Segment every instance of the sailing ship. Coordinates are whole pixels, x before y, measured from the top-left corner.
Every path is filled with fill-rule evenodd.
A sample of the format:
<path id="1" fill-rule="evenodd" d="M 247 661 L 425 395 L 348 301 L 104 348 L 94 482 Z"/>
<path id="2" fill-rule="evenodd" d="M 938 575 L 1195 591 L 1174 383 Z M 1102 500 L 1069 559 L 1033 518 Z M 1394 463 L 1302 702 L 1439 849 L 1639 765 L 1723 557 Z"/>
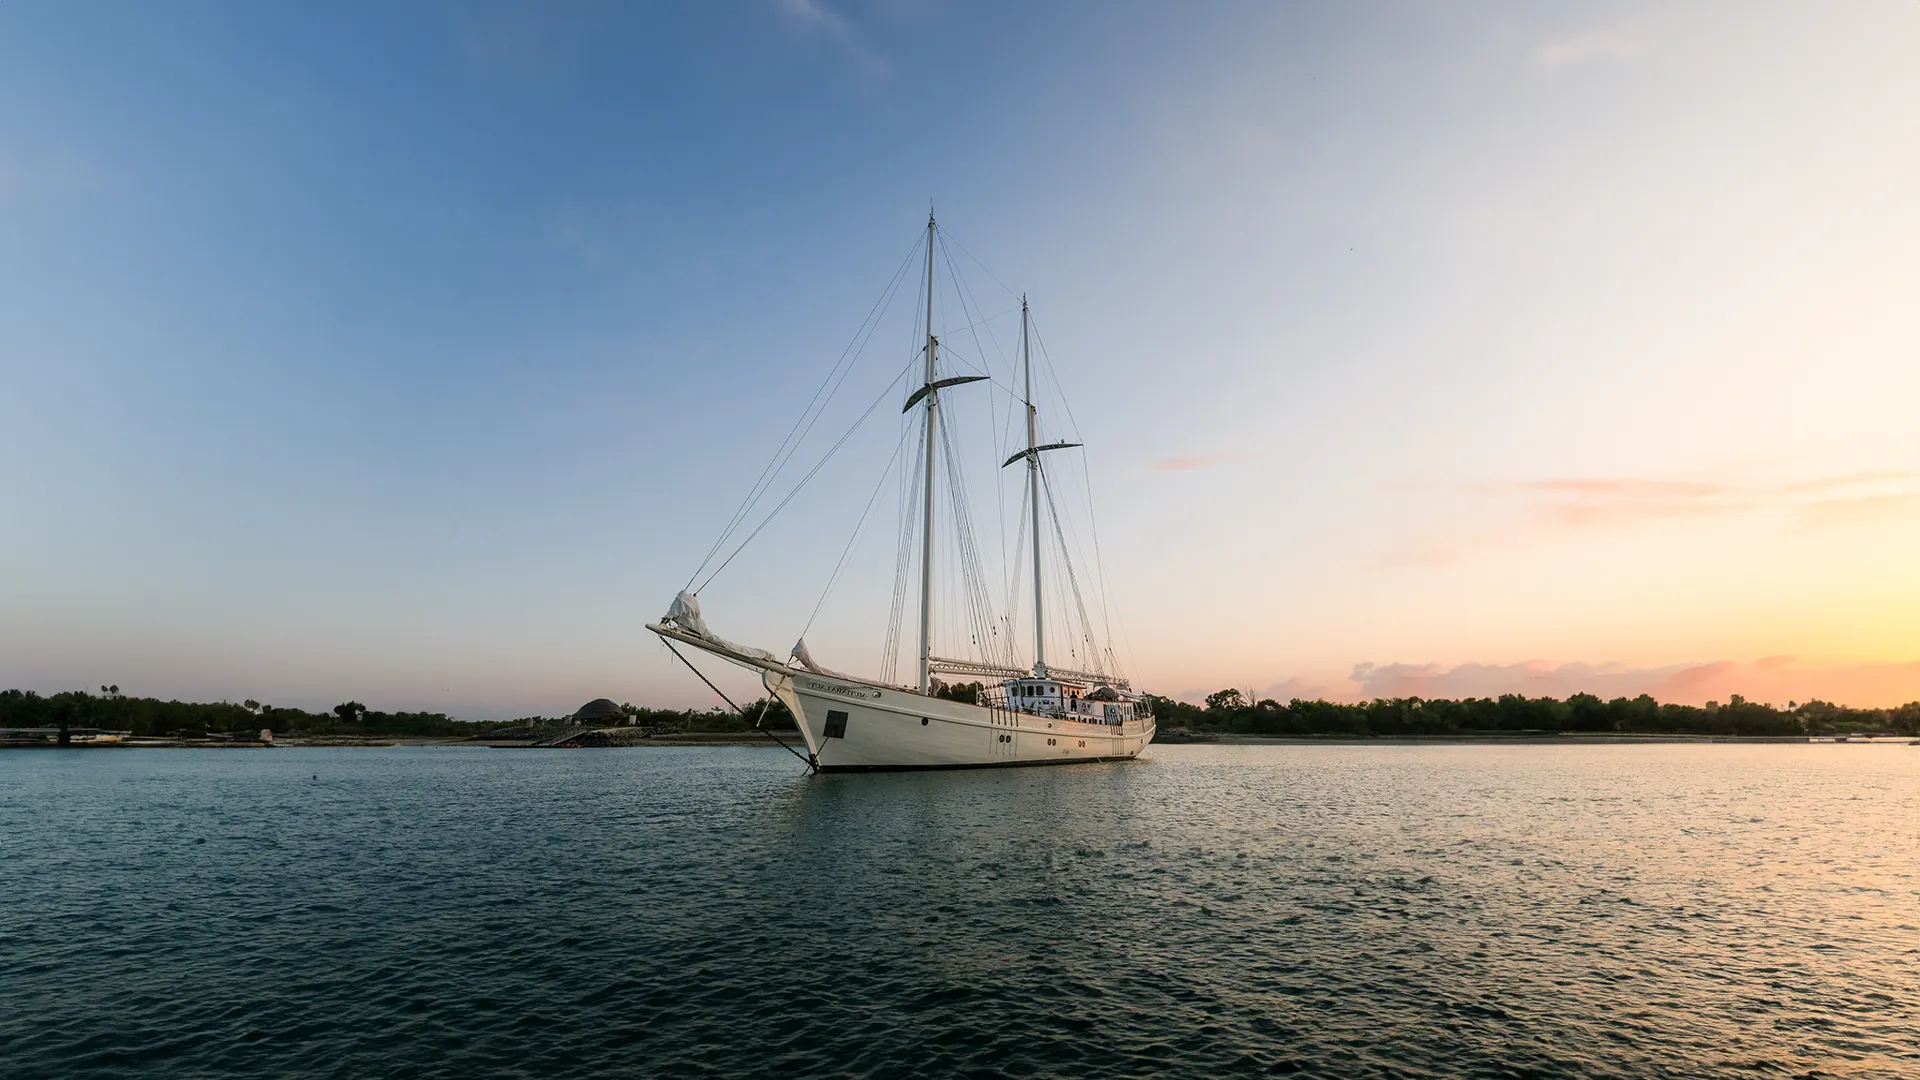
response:
<path id="1" fill-rule="evenodd" d="M 1033 642 L 1031 667 L 934 655 L 936 466 L 939 462 L 942 393 L 988 375 L 942 375 L 934 318 L 936 223 L 930 212 L 926 230 L 926 312 L 921 385 L 908 396 L 901 413 L 921 409 L 924 429 L 919 539 L 918 685 L 852 676 L 816 665 L 802 639 L 783 662 L 765 650 L 731 643 L 708 628 L 694 591 L 681 589 L 664 618 L 646 627 L 670 646 L 681 644 L 757 673 L 766 692 L 786 706 L 797 724 L 809 768 L 825 772 L 1041 765 L 1134 759 L 1152 742 L 1157 727 L 1148 699 L 1104 661 L 1081 671 L 1047 662 L 1046 596 L 1043 587 L 1041 496 L 1045 454 L 1082 445 L 1075 442 L 1040 443 L 1034 397 L 1029 308 L 1021 296 L 1021 355 L 1026 444 L 999 467 L 1025 462 L 1032 551 Z M 960 694 L 942 682 L 942 676 L 973 679 Z M 672 651 L 711 688 L 718 690 L 677 648 Z"/>

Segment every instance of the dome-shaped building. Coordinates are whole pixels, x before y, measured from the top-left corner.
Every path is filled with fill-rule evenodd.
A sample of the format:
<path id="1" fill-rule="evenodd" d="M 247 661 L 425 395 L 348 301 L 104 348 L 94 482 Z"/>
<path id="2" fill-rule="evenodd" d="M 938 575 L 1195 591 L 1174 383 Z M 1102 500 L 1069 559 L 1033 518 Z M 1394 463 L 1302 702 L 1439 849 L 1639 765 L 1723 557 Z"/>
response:
<path id="1" fill-rule="evenodd" d="M 581 707 L 571 718 L 573 723 L 582 725 L 609 726 L 630 722 L 629 718 L 616 703 L 607 698 L 593 699 Z"/>

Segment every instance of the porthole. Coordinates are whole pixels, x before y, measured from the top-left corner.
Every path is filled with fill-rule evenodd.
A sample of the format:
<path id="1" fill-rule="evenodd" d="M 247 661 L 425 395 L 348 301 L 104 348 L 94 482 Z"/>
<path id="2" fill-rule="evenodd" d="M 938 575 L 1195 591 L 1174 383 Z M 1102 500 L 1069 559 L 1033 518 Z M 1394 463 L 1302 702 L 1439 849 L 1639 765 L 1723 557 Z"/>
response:
<path id="1" fill-rule="evenodd" d="M 922 717 L 920 722 L 923 726 L 927 726 L 929 723 L 929 718 Z"/>

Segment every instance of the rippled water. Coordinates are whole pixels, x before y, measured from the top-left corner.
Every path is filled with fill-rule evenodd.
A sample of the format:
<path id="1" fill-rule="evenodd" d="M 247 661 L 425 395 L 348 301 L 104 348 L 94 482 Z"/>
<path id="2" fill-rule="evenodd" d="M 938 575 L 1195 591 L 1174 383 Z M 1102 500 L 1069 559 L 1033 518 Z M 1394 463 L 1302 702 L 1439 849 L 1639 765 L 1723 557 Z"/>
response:
<path id="1" fill-rule="evenodd" d="M 1205 1076 L 1268 1072 L 1326 1076 L 1920 1076 L 1920 749 L 1879 746 L 1445 746 L 1157 747 L 1140 763 L 1029 770 L 804 777 L 778 748 L 533 752 L 471 750 L 33 751 L 0 754 L 0 1073 L 10 1078 L 113 1076 Z"/>

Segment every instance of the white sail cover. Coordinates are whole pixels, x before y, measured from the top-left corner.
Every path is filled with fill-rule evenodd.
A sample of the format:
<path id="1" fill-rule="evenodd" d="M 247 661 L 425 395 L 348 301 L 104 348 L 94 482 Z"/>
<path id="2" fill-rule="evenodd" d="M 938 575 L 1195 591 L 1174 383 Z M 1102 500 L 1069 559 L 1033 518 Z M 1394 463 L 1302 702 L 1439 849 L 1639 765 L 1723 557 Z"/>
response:
<path id="1" fill-rule="evenodd" d="M 676 597 L 663 621 L 678 628 L 689 635 L 702 639 L 728 651 L 774 663 L 774 656 L 765 650 L 736 644 L 720 637 L 709 630 L 701 614 L 697 597 L 683 589 Z"/>
<path id="2" fill-rule="evenodd" d="M 791 655 L 791 660 L 798 663 L 807 670 L 822 675 L 841 678 L 853 678 L 842 673 L 825 668 L 814 661 L 807 648 L 804 637 L 794 645 Z"/>

